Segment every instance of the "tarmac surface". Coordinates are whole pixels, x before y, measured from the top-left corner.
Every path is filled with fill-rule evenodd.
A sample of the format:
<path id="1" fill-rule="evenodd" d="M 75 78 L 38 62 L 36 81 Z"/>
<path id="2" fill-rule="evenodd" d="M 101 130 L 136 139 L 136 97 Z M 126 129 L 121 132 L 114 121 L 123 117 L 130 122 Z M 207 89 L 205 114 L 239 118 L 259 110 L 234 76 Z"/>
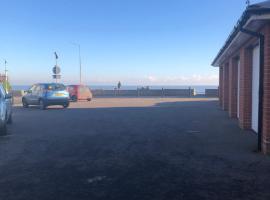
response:
<path id="1" fill-rule="evenodd" d="M 222 111 L 215 99 L 145 98 L 108 98 L 106 99 L 95 99 L 91 102 L 84 102 L 72 103 L 70 108 L 52 107 L 44 111 L 34 107 L 25 109 L 17 104 L 14 109 L 14 122 L 9 128 L 8 135 L 0 137 L 0 200 L 169 200 L 228 200 L 237 199 L 252 200 L 257 199 L 266 200 L 270 199 L 270 157 L 255 152 L 257 139 L 256 135 L 250 131 L 243 131 L 237 126 L 237 121 L 229 118 L 227 112 Z"/>

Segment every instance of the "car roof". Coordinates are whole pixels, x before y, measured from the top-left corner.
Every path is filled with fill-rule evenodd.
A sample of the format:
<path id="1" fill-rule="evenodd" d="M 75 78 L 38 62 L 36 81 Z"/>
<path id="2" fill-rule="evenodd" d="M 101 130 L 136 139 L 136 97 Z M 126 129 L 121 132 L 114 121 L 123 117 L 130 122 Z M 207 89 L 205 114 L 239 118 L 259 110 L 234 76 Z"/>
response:
<path id="1" fill-rule="evenodd" d="M 79 85 L 73 84 L 75 85 L 68 85 L 68 87 L 82 87 L 80 86 L 85 87 L 89 87 L 85 85 L 81 85 L 77 84 Z"/>
<path id="2" fill-rule="evenodd" d="M 55 85 L 59 84 L 63 85 L 65 84 L 59 83 L 38 83 L 33 85 Z"/>

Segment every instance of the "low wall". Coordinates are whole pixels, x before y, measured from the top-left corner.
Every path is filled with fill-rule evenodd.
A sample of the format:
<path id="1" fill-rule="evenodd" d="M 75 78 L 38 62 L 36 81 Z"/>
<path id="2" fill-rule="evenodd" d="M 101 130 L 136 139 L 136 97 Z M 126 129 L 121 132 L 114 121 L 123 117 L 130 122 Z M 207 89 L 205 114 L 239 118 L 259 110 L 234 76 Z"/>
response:
<path id="1" fill-rule="evenodd" d="M 150 96 L 157 97 L 169 96 L 182 97 L 188 97 L 195 96 L 195 92 L 194 89 L 165 89 L 155 90 L 149 89 L 151 90 L 92 90 L 92 93 L 94 97 L 114 97 L 112 96 L 119 97 L 152 97 Z"/>
<path id="2" fill-rule="evenodd" d="M 92 90 L 93 97 L 192 97 L 197 96 L 194 89 L 145 89 L 141 89 L 139 90 Z M 218 89 L 206 89 L 205 91 L 205 95 L 201 95 L 199 96 L 212 97 L 218 97 Z M 16 90 L 11 92 L 14 97 L 20 97 L 24 95 L 24 91 L 20 90 Z"/>
<path id="3" fill-rule="evenodd" d="M 218 97 L 219 96 L 219 92 L 218 89 L 205 89 L 205 96 L 210 97 Z"/>
<path id="4" fill-rule="evenodd" d="M 11 93 L 13 97 L 22 97 L 24 95 L 24 91 L 22 90 L 13 90 Z"/>

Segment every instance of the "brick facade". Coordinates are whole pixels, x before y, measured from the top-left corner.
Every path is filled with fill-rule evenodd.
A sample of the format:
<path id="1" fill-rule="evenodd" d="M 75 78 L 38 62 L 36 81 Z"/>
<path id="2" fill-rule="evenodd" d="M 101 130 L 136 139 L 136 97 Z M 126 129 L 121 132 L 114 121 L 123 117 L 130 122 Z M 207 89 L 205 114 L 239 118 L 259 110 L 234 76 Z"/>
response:
<path id="1" fill-rule="evenodd" d="M 251 42 L 239 49 L 240 68 L 239 103 L 239 124 L 242 129 L 251 130 L 252 110 L 252 56 L 253 56 L 252 52 L 253 48 L 252 45 L 255 41 L 253 37 L 252 42 Z M 237 117 L 238 91 L 238 60 L 234 57 L 233 57 L 226 61 L 229 64 L 221 65 L 219 73 L 220 79 L 219 83 L 220 85 L 220 95 L 219 93 L 221 107 L 225 110 L 228 110 L 230 117 L 235 118 Z M 262 139 L 262 151 L 266 154 L 270 154 L 270 23 L 260 30 L 265 35 L 264 64 L 264 69 L 263 102 L 263 116 Z"/>
<path id="2" fill-rule="evenodd" d="M 219 83 L 220 85 L 220 104 L 223 109 L 229 111 L 229 115 L 234 118 L 238 117 L 240 127 L 244 129 L 250 130 L 252 126 L 252 122 L 255 123 L 258 121 L 259 129 L 262 137 L 261 144 L 263 153 L 270 154 L 270 18 L 269 16 L 270 2 L 264 2 L 250 6 L 249 5 L 245 11 L 222 48 L 212 63 L 213 67 L 219 65 L 220 69 L 219 75 L 220 79 Z M 263 66 L 260 66 L 260 76 L 263 76 L 263 80 L 259 80 L 257 76 L 257 65 L 254 71 L 255 75 L 253 80 L 253 48 L 259 44 L 260 33 L 264 35 L 264 61 Z M 252 113 L 252 99 L 256 97 L 258 100 L 260 108 L 258 112 L 263 111 L 261 113 Z M 260 83 L 263 81 L 262 90 L 258 98 L 257 95 L 257 83 L 253 84 L 252 81 L 260 81 Z M 238 70 L 238 64 L 235 58 L 239 58 L 240 62 L 239 72 Z M 252 120 L 252 117 L 257 117 L 258 114 L 258 120 L 257 119 Z M 257 112 L 255 105 L 254 103 L 254 112 Z M 259 54 L 263 53 L 261 50 Z M 258 61 L 256 57 L 256 62 Z"/>
<path id="3" fill-rule="evenodd" d="M 263 31 L 265 38 L 265 45 L 264 52 L 265 50 L 264 59 L 264 87 L 263 106 L 263 118 L 262 137 L 262 149 L 265 154 L 269 154 L 270 152 L 270 24 L 267 24 L 264 29 Z"/>
<path id="4" fill-rule="evenodd" d="M 219 101 L 221 108 L 223 105 L 223 68 L 224 67 L 220 66 L 219 71 Z"/>
<path id="5" fill-rule="evenodd" d="M 223 66 L 223 79 L 222 83 L 223 81 L 222 94 L 222 106 L 223 110 L 227 111 L 229 106 L 229 65 L 228 63 Z"/>
<path id="6" fill-rule="evenodd" d="M 233 118 L 237 118 L 237 103 L 238 81 L 238 59 L 236 58 L 231 58 L 229 62 L 229 105 L 228 109 L 229 111 L 229 116 Z"/>
<path id="7" fill-rule="evenodd" d="M 251 127 L 251 122 L 252 102 L 252 50 L 253 49 L 244 47 L 240 49 L 240 85 L 239 114 L 239 124 L 241 128 L 246 129 L 250 129 Z"/>

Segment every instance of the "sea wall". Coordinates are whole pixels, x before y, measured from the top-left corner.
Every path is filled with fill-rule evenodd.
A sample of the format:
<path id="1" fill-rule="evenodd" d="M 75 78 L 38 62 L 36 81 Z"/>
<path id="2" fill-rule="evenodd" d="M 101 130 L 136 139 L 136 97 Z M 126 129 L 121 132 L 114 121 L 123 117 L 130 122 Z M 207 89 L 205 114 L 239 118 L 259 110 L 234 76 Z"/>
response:
<path id="1" fill-rule="evenodd" d="M 93 97 L 121 97 L 195 97 L 197 92 L 193 89 L 139 89 L 137 90 L 92 90 Z M 218 89 L 206 89 L 205 91 L 205 95 L 201 95 L 199 96 L 214 97 L 218 97 Z M 24 91 L 20 90 L 14 90 L 16 91 L 12 91 L 13 96 L 16 97 L 21 97 L 24 93 Z"/>
<path id="2" fill-rule="evenodd" d="M 217 89 L 205 89 L 205 96 L 210 97 L 218 97 L 219 90 Z"/>
<path id="3" fill-rule="evenodd" d="M 92 90 L 92 93 L 94 97 L 114 97 L 112 96 L 119 97 L 190 97 L 195 96 L 195 90 L 193 89 L 147 89 L 141 89 L 137 90 Z"/>

